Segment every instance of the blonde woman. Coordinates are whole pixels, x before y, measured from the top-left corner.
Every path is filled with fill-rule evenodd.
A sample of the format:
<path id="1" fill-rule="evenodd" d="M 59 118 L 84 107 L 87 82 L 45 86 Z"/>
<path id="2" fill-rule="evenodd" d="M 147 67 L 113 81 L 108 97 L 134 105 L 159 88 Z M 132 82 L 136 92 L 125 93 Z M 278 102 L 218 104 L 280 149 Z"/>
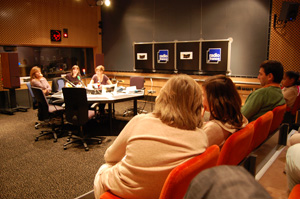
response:
<path id="1" fill-rule="evenodd" d="M 81 80 L 80 82 L 81 78 L 80 69 L 78 65 L 74 65 L 72 68 L 72 70 L 70 74 L 69 72 L 66 76 L 67 81 L 68 80 L 75 85 L 81 85 Z M 68 82 L 65 83 L 68 84 Z"/>
<path id="2" fill-rule="evenodd" d="M 93 75 L 93 76 L 89 84 L 93 84 L 108 85 L 112 84 L 112 83 L 108 77 L 104 74 L 104 71 L 105 69 L 103 65 L 100 65 L 95 68 L 95 73 L 97 74 Z"/>
<path id="3" fill-rule="evenodd" d="M 197 82 L 187 75 L 178 75 L 169 79 L 161 90 L 159 95 L 156 100 L 155 109 L 153 113 L 138 115 L 131 119 L 110 147 L 106 151 L 104 157 L 106 164 L 102 165 L 95 176 L 94 185 L 94 190 L 95 198 L 99 198 L 102 193 L 108 190 L 114 194 L 122 198 L 158 198 L 163 185 L 170 171 L 174 168 L 187 160 L 204 152 L 208 144 L 207 138 L 205 134 L 200 128 L 202 124 L 201 110 L 202 108 L 202 96 L 201 89 Z"/>
<path id="4" fill-rule="evenodd" d="M 36 87 L 41 88 L 46 96 L 50 94 L 48 93 L 51 93 L 51 87 L 46 79 L 46 77 L 45 79 L 41 73 L 41 69 L 37 66 L 35 66 L 31 69 L 30 74 L 30 83 L 32 87 Z"/>

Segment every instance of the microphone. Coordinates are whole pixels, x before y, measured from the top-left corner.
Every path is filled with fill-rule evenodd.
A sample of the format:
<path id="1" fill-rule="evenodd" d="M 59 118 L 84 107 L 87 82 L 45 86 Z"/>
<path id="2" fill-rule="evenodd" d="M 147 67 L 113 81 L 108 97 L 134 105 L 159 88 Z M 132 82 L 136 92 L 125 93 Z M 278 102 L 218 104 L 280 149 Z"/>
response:
<path id="1" fill-rule="evenodd" d="M 82 84 L 85 88 L 86 86 L 81 79 L 79 75 L 78 74 L 77 78 Z"/>
<path id="2" fill-rule="evenodd" d="M 151 90 L 152 92 L 153 83 L 152 78 L 150 78 L 151 84 Z"/>
<path id="3" fill-rule="evenodd" d="M 68 83 L 72 85 L 72 87 L 76 87 L 76 85 L 66 78 L 64 77 L 62 78 L 68 82 Z"/>
<path id="4" fill-rule="evenodd" d="M 93 84 L 92 87 L 94 89 L 95 93 L 101 94 L 101 93 Z"/>

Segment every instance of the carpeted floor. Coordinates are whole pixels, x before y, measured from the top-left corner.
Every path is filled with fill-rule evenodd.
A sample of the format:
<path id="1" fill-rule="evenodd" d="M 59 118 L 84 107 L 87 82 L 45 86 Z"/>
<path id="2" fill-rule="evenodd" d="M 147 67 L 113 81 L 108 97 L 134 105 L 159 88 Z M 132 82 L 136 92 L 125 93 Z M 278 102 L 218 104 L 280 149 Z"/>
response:
<path id="1" fill-rule="evenodd" d="M 23 198 L 37 198 L 41 199 L 46 198 L 57 198 L 62 199 L 75 198 L 93 189 L 93 179 L 98 169 L 104 162 L 103 155 L 105 151 L 112 143 L 116 136 L 109 136 L 108 127 L 108 123 L 104 121 L 100 123 L 91 123 L 88 130 L 104 137 L 103 144 L 92 143 L 88 144 L 90 149 L 87 153 L 82 146 L 76 144 L 69 146 L 67 150 L 63 150 L 63 145 L 66 141 L 66 137 L 59 138 L 55 144 L 51 136 L 41 138 L 36 143 L 35 138 L 39 133 L 41 129 L 35 129 L 34 125 L 37 120 L 36 110 L 29 109 L 28 112 L 17 112 L 13 115 L 0 114 L 0 161 L 0 199 Z M 121 130 L 131 117 L 122 117 L 122 113 L 128 106 L 132 106 L 132 102 L 116 103 L 116 119 L 114 123 L 113 135 L 118 135 Z M 146 104 L 145 110 L 152 109 L 151 104 Z M 140 108 L 144 103 L 138 103 Z"/>

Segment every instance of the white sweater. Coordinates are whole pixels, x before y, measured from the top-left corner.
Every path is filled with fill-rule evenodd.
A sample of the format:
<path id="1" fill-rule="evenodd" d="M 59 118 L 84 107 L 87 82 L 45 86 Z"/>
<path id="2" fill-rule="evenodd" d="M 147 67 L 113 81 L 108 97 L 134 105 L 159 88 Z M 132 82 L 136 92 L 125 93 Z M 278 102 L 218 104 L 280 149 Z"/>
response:
<path id="1" fill-rule="evenodd" d="M 177 166 L 191 158 L 204 152 L 208 144 L 207 138 L 202 129 L 190 130 L 184 130 L 168 126 L 159 119 L 150 114 L 136 116 L 128 123 L 114 142 L 107 150 L 104 156 L 106 163 L 115 165 L 105 170 L 104 170 L 100 177 L 99 184 L 104 187 L 104 190 L 109 190 L 113 193 L 123 198 L 155 199 L 159 198 L 162 187 L 170 171 Z"/>

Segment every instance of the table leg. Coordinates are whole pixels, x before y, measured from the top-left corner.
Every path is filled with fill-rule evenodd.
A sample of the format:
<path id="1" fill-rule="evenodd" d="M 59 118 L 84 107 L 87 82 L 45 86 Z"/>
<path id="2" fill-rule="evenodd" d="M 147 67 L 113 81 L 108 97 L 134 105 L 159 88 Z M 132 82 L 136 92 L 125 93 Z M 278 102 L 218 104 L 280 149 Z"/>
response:
<path id="1" fill-rule="evenodd" d="M 110 135 L 113 135 L 112 130 L 112 104 L 110 103 L 108 103 L 109 111 L 109 124 L 110 128 L 109 126 L 110 130 Z"/>
<path id="2" fill-rule="evenodd" d="M 137 115 L 137 100 L 135 99 L 133 100 L 134 110 L 134 115 Z"/>

